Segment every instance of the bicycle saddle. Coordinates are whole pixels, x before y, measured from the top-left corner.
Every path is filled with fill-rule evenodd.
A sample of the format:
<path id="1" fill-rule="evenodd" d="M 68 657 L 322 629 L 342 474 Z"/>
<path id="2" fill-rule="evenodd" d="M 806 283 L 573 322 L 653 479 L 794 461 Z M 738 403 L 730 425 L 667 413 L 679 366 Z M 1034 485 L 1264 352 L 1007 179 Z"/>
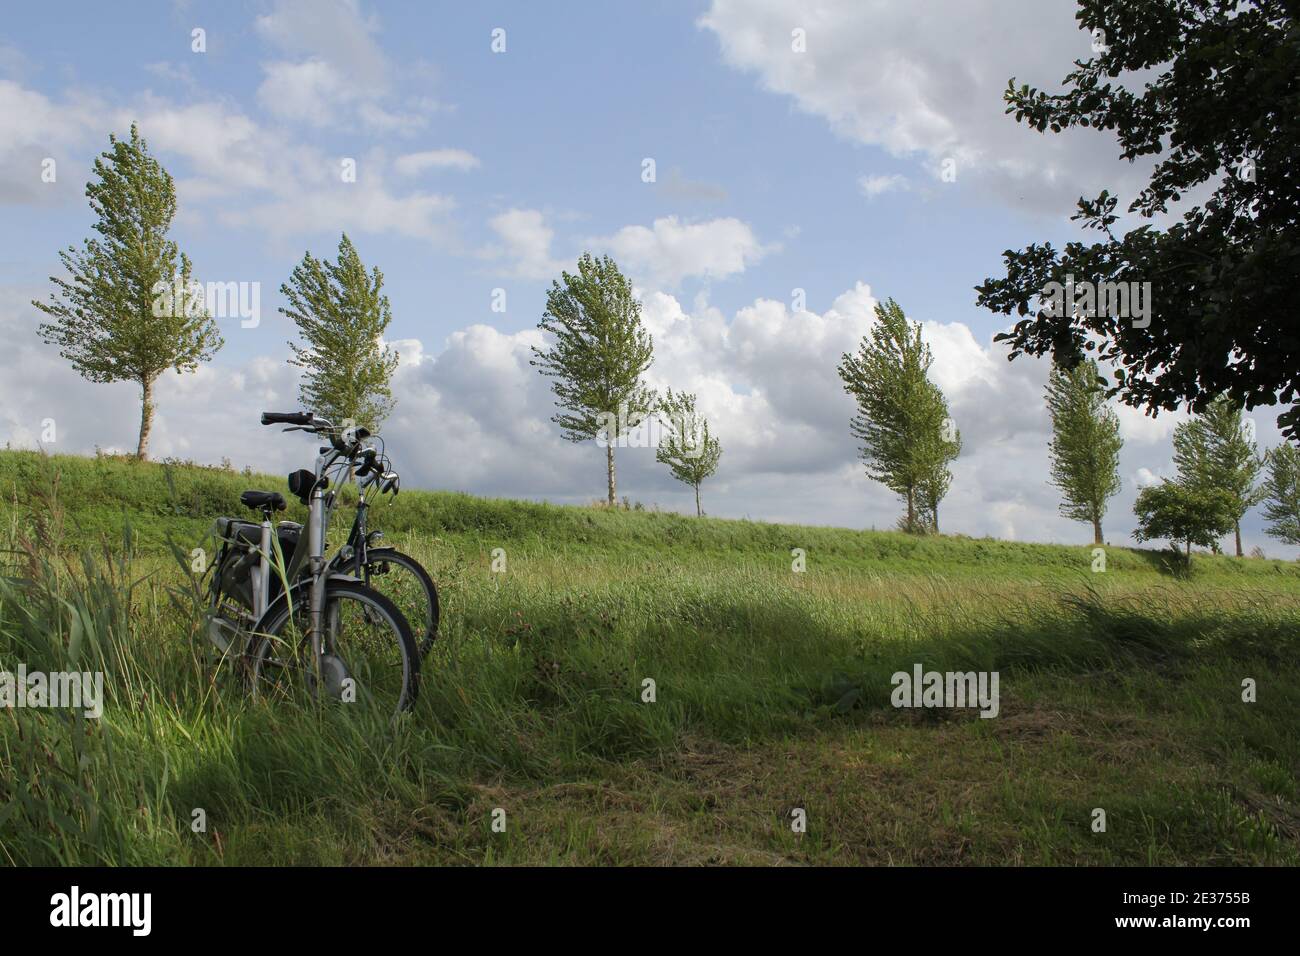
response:
<path id="1" fill-rule="evenodd" d="M 269 508 L 276 511 L 282 511 L 286 509 L 286 502 L 283 496 L 277 492 L 269 492 L 253 490 L 242 492 L 240 499 L 241 504 L 253 509 L 262 509 Z"/>

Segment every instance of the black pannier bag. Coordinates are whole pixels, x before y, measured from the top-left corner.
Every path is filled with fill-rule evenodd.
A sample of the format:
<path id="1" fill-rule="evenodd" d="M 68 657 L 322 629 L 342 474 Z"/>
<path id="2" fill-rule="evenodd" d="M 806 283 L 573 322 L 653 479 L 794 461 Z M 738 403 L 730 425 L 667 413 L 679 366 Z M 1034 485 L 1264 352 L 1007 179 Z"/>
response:
<path id="1" fill-rule="evenodd" d="M 214 526 L 214 533 L 221 542 L 215 573 L 217 590 L 248 610 L 253 608 L 253 584 L 251 572 L 257 562 L 261 539 L 261 523 L 232 518 L 219 518 Z M 301 536 L 301 525 L 288 521 L 277 524 L 276 531 L 287 572 Z M 268 598 L 273 602 L 283 589 L 280 573 L 272 566 Z"/>

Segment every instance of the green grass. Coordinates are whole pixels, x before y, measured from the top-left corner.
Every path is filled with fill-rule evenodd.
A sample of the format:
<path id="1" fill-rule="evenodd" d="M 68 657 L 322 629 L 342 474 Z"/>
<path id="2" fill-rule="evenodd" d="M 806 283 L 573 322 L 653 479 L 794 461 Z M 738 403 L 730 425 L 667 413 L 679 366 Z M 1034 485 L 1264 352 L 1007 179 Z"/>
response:
<path id="1" fill-rule="evenodd" d="M 98 722 L 54 711 L 0 710 L 0 858 L 15 863 L 775 864 L 950 863 L 1295 864 L 1300 858 L 1300 577 L 1294 564 L 1197 555 L 1190 576 L 1172 574 L 1164 554 L 1108 547 L 1106 573 L 1093 574 L 1091 549 L 569 508 L 411 491 L 374 511 L 375 523 L 434 572 L 444 599 L 444 624 L 414 712 L 396 726 L 352 707 L 263 704 L 248 700 L 199 632 L 188 576 L 166 549 L 169 535 L 188 552 L 218 514 L 238 514 L 237 493 L 247 487 L 283 488 L 281 481 L 214 470 L 0 452 L 0 490 L 11 555 L 0 599 L 0 669 L 102 669 L 109 703 Z M 918 663 L 935 670 L 997 669 L 1001 678 L 1001 715 L 890 707 L 890 675 Z M 807 572 L 792 573 L 790 549 L 806 549 Z M 1241 702 L 1242 679 L 1257 681 L 1258 702 Z M 807 833 L 790 831 L 794 807 L 807 811 Z M 490 571 L 492 549 L 506 549 L 507 572 Z M 1107 832 L 1092 831 L 1093 808 L 1106 809 Z M 656 702 L 641 701 L 645 678 L 656 681 Z M 194 809 L 206 812 L 206 832 L 192 831 Z M 505 811 L 505 833 L 492 830 L 496 810 Z"/>

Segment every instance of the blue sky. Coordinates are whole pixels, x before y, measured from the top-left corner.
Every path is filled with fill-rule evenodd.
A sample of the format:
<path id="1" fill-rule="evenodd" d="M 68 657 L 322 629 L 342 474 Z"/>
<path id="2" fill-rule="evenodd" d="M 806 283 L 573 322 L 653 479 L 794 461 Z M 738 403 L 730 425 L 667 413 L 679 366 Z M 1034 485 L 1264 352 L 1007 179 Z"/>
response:
<path id="1" fill-rule="evenodd" d="M 305 250 L 331 257 L 343 229 L 384 276 L 395 319 L 389 336 L 405 356 L 388 440 L 407 449 L 407 484 L 566 501 L 589 501 L 603 491 L 596 449 L 558 441 L 544 385 L 526 364 L 550 279 L 585 249 L 613 254 L 635 280 L 657 341 L 656 383 L 697 390 L 728 451 L 704 502 L 713 514 L 860 526 L 892 526 L 898 502 L 863 478 L 846 425 L 852 409 L 834 377 L 837 358 L 869 329 L 873 301 L 892 295 L 925 327 L 966 445 L 948 505 L 949 530 L 1043 540 L 1078 540 L 1088 530 L 1059 518 L 1047 479 L 1041 362 L 1014 362 L 990 338 L 1006 321 L 975 308 L 973 286 L 999 269 L 1002 249 L 1073 236 L 1068 218 L 1077 195 L 1139 183 L 1141 171 L 1115 162 L 1113 144 L 1100 135 L 1041 138 L 1001 114 L 1008 76 L 1051 87 L 1089 47 L 1066 0 L 979 0 L 920 4 L 762 0 L 661 4 L 266 2 L 20 5 L 0 25 L 0 319 L 13 342 L 2 426 L 13 444 L 32 444 L 46 416 L 61 420 L 59 451 L 133 447 L 135 389 L 82 383 L 32 333 L 58 250 L 87 236 L 91 216 L 82 194 L 92 158 L 135 120 L 179 185 L 175 236 L 204 280 L 260 283 L 263 315 L 256 329 L 223 319 L 226 346 L 209 369 L 163 386 L 155 453 L 283 470 L 302 452 L 256 428 L 260 407 L 297 405 L 278 288 Z M 1170 472 L 1168 438 L 1177 415 L 1151 420 L 1125 409 L 1125 490 L 1112 506 L 1114 538 L 1126 540 L 1137 486 Z M 620 463 L 623 490 L 639 501 L 686 509 L 690 496 L 644 453 Z M 1264 443 L 1276 440 L 1271 413 L 1256 413 Z M 338 177 L 341 158 L 357 160 L 356 183 Z M 57 160 L 57 182 L 40 182 L 40 163 Z M 508 293 L 505 313 L 489 308 L 496 288 Z M 805 290 L 807 313 L 792 311 L 793 289 Z M 1282 554 L 1252 523 L 1248 539 Z M 206 52 L 191 51 L 193 29 L 205 30 Z M 656 183 L 641 181 L 645 158 L 656 161 Z M 504 29 L 506 52 L 492 52 L 492 30 Z"/>
<path id="2" fill-rule="evenodd" d="M 671 214 L 691 219 L 734 216 L 749 224 L 762 243 L 781 245 L 758 269 L 722 281 L 691 277 L 680 287 L 686 298 L 704 290 L 712 303 L 729 312 L 759 296 L 788 299 L 792 288 L 804 288 L 815 311 L 864 276 L 919 315 L 965 319 L 982 328 L 998 324 L 974 308 L 971 287 L 997 267 L 1002 248 L 1040 236 L 1047 217 L 1028 217 L 984 202 L 959 178 L 941 202 L 890 194 L 868 204 L 857 187 L 860 176 L 905 173 L 909 164 L 843 137 L 721 62 L 716 35 L 696 25 L 707 4 L 570 4 L 562 18 L 536 4 L 416 4 L 375 5 L 375 41 L 398 67 L 392 98 L 430 98 L 439 104 L 423 129 L 389 135 L 358 128 L 309 130 L 306 138 L 335 156 L 361 155 L 380 144 L 400 153 L 451 147 L 468 150 L 483 163 L 474 171 L 434 170 L 419 185 L 454 194 L 456 236 L 445 245 L 361 232 L 354 236 L 366 256 L 384 270 L 394 310 L 394 337 L 440 337 L 474 320 L 513 330 L 537 324 L 545 281 L 510 282 L 511 306 L 505 318 L 489 311 L 490 290 L 508 279 L 464 253 L 493 241 L 486 220 L 512 206 L 549 210 L 557 220 L 557 254 L 578 250 L 582 239 Z M 132 5 L 121 18 L 98 3 L 71 4 L 66 18 L 26 5 L 6 24 L 5 41 L 29 57 L 31 87 L 51 96 L 82 85 L 124 104 L 146 91 L 185 102 L 224 99 L 255 111 L 264 64 L 279 52 L 253 25 L 269 4 Z M 304 249 L 332 252 L 338 230 L 319 230 L 281 240 L 259 236 L 257 228 L 213 230 L 208 222 L 188 221 L 175 234 L 206 275 L 251 278 L 273 293 Z M 4 256 L 28 266 L 27 277 L 48 273 L 48 253 L 86 232 L 91 217 L 83 202 L 15 209 L 17 229 Z M 700 185 L 699 199 L 666 192 L 673 176 Z M 207 31 L 207 54 L 192 54 L 190 31 L 196 24 Z M 654 157 L 661 180 L 652 186 L 641 182 L 641 161 Z M 253 335 L 227 336 L 232 353 L 256 351 Z M 490 52 L 491 30 L 506 28 L 507 53 Z M 168 162 L 173 175 L 184 178 L 185 163 Z M 213 130 L 213 152 L 221 151 L 220 130 Z M 191 77 L 192 89 L 173 78 Z"/>

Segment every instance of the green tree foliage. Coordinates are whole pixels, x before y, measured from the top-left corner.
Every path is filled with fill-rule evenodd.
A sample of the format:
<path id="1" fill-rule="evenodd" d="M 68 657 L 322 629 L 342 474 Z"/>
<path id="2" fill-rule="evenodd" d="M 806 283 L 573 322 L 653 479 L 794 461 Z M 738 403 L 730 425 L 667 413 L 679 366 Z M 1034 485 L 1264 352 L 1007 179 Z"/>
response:
<path id="1" fill-rule="evenodd" d="M 1263 515 L 1269 523 L 1267 533 L 1289 544 L 1300 545 L 1300 449 L 1288 443 L 1272 450 L 1268 456 L 1268 472 L 1263 485 Z"/>
<path id="2" fill-rule="evenodd" d="M 391 321 L 389 301 L 382 291 L 383 275 L 377 267 L 368 273 L 351 241 L 344 233 L 339 244 L 337 262 L 321 261 L 307 252 L 280 290 L 289 305 L 278 310 L 293 320 L 305 344 L 289 343 L 293 356 L 289 363 L 304 369 L 299 398 L 305 407 L 338 424 L 349 420 L 375 431 L 392 410 L 391 377 L 399 361 L 398 353 L 381 340 Z"/>
<path id="3" fill-rule="evenodd" d="M 56 346 L 79 374 L 97 384 L 124 380 L 140 384 L 142 397 L 137 456 L 146 460 L 155 412 L 154 385 L 162 371 L 190 372 L 209 359 L 224 344 L 193 275 L 190 261 L 167 236 L 177 206 L 172 178 L 152 155 L 134 123 L 128 141 L 110 134 L 110 148 L 94 161 L 95 180 L 85 190 L 96 218 L 93 228 L 99 237 L 86 239 L 80 251 L 71 246 L 59 254 L 70 279 L 50 277 L 56 288 L 49 302 L 33 301 L 34 306 L 53 318 L 37 329 L 45 342 Z"/>
<path id="4" fill-rule="evenodd" d="M 703 516 L 700 500 L 700 484 L 716 472 L 722 452 L 718 439 L 711 434 L 707 419 L 697 412 L 695 394 L 681 392 L 676 394 L 669 388 L 659 403 L 659 413 L 665 421 L 665 434 L 656 451 L 656 461 L 669 466 L 674 478 L 694 488 L 697 516 Z"/>
<path id="5" fill-rule="evenodd" d="M 959 455 L 962 445 L 961 435 L 950 415 L 947 400 L 936 384 L 928 383 L 929 389 L 928 401 L 934 418 L 941 422 L 939 429 L 926 429 L 921 459 L 928 464 L 919 484 L 917 497 L 919 506 L 918 524 L 921 529 L 939 533 L 939 505 L 950 489 L 952 476 L 949 465 Z"/>
<path id="6" fill-rule="evenodd" d="M 1246 511 L 1261 500 L 1263 494 L 1255 485 L 1265 462 L 1257 453 L 1255 441 L 1238 405 L 1227 395 L 1216 398 L 1201 414 L 1176 427 L 1173 438 L 1174 460 L 1181 482 L 1201 488 L 1213 488 L 1225 492 L 1232 502 L 1233 523 L 1237 557 L 1243 556 L 1239 522 Z"/>
<path id="7" fill-rule="evenodd" d="M 1095 545 L 1103 544 L 1102 522 L 1108 499 L 1120 490 L 1119 453 L 1122 446 L 1118 416 L 1106 406 L 1105 395 L 1096 362 L 1089 360 L 1069 370 L 1054 364 L 1046 388 L 1047 407 L 1052 420 L 1053 434 L 1049 447 L 1052 484 L 1062 492 L 1061 514 L 1073 520 L 1092 523 Z"/>
<path id="8" fill-rule="evenodd" d="M 1167 539 L 1173 542 L 1185 541 L 1189 559 L 1193 544 L 1208 548 L 1216 547 L 1218 540 L 1233 529 L 1233 500 L 1227 492 L 1217 488 L 1199 487 L 1178 482 L 1164 481 L 1159 484 L 1146 487 L 1139 492 L 1134 509 L 1139 521 L 1134 536 L 1140 541 Z"/>
<path id="9" fill-rule="evenodd" d="M 1011 81 L 1005 96 L 1009 113 L 1039 132 L 1084 126 L 1116 133 L 1123 159 L 1159 157 L 1146 187 L 1129 202 L 1127 210 L 1151 221 L 1187 195 L 1208 195 L 1163 232 L 1148 222 L 1116 237 L 1118 197 L 1105 190 L 1094 200 L 1079 199 L 1077 219 L 1106 236 L 1104 242 L 1070 242 L 1059 252 L 1049 243 L 1004 253 L 1005 277 L 987 279 L 978 289 L 980 305 L 1024 317 L 1002 339 L 1011 343 L 1012 355 L 1049 353 L 1069 365 L 1094 346 L 1118 368 L 1114 389 L 1126 403 L 1151 409 L 1203 408 L 1226 391 L 1238 406 L 1293 404 L 1278 420 L 1290 438 L 1300 433 L 1300 327 L 1300 228 L 1300 32 L 1294 0 L 1147 0 L 1141 3 L 1081 0 L 1076 18 L 1081 27 L 1103 40 L 1105 50 L 1075 65 L 1063 94 L 1049 94 Z M 1049 282 L 1065 282 L 1070 275 L 1077 282 L 1152 282 L 1152 312 L 1140 322 L 1100 310 L 1045 310 L 1042 293 Z"/>
<path id="10" fill-rule="evenodd" d="M 861 442 L 860 453 L 869 477 L 903 497 L 907 507 L 903 527 L 911 533 L 937 527 L 937 508 L 952 479 L 948 466 L 961 448 L 960 433 L 953 427 L 944 395 L 927 377 L 933 359 L 928 346 L 922 341 L 920 323 L 911 323 L 893 299 L 876 305 L 876 323 L 863 339 L 856 354 L 844 353 L 838 370 L 846 391 L 854 397 L 858 411 L 851 421 L 851 434 Z"/>
<path id="11" fill-rule="evenodd" d="M 538 328 L 552 337 L 552 344 L 546 349 L 533 348 L 535 358 L 529 362 L 551 379 L 559 412 L 551 420 L 561 426 L 563 438 L 574 442 L 602 440 L 606 449 L 608 505 L 612 508 L 616 502 L 615 448 L 630 430 L 640 425 L 656 404 L 655 394 L 643 384 L 643 376 L 653 360 L 653 340 L 641 321 L 641 303 L 634 297 L 631 285 L 609 256 L 598 258 L 584 252 L 575 275 L 565 271 L 548 292 L 546 309 Z"/>

